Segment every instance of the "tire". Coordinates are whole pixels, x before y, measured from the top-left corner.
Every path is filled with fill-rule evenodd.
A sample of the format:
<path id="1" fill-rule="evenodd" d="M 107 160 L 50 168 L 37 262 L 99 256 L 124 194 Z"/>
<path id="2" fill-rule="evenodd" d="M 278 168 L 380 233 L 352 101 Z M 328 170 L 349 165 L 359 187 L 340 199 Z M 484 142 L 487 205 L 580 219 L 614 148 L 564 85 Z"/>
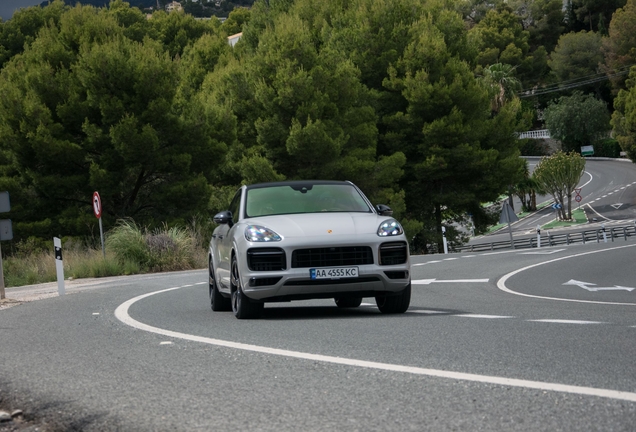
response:
<path id="1" fill-rule="evenodd" d="M 219 292 L 218 287 L 216 283 L 214 270 L 211 258 L 209 264 L 209 288 L 210 306 L 213 311 L 228 311 L 232 310 L 231 304 L 231 300 L 225 297 Z"/>
<path id="2" fill-rule="evenodd" d="M 391 296 L 381 296 L 375 297 L 377 306 L 380 311 L 385 314 L 393 314 L 404 313 L 409 308 L 411 295 L 411 285 L 410 282 L 400 294 Z"/>
<path id="3" fill-rule="evenodd" d="M 236 257 L 233 257 L 231 267 L 231 283 L 232 287 L 231 302 L 232 311 L 237 319 L 250 319 L 259 317 L 264 307 L 264 303 L 251 301 L 244 293 L 242 287 L 238 267 L 238 263 Z"/>
<path id="4" fill-rule="evenodd" d="M 362 297 L 337 297 L 334 299 L 338 308 L 354 308 L 359 307 L 362 301 Z"/>

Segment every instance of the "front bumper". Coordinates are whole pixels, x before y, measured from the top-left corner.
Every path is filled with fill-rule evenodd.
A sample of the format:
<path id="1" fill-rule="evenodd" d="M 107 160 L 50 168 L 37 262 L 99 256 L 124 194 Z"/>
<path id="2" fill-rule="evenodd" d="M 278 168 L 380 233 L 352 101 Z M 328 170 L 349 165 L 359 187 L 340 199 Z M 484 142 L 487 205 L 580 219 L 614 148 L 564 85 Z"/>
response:
<path id="1" fill-rule="evenodd" d="M 396 294 L 404 290 L 410 281 L 410 258 L 408 252 L 408 245 L 405 239 L 384 239 L 361 246 L 357 241 L 355 248 L 367 248 L 370 252 L 361 258 L 356 251 L 354 258 L 347 254 L 342 262 L 333 257 L 307 260 L 304 255 L 301 260 L 293 251 L 313 249 L 307 243 L 293 245 L 287 244 L 282 247 L 266 247 L 254 243 L 239 260 L 243 291 L 251 299 L 268 302 L 318 298 L 344 297 L 348 296 L 367 297 Z M 358 278 L 311 279 L 310 268 L 329 268 L 332 267 L 358 267 Z M 258 266 L 254 265 L 253 256 L 247 256 L 255 251 L 273 251 L 277 249 L 281 251 L 280 261 L 273 260 L 274 264 L 258 262 Z M 350 243 L 337 245 L 320 245 L 315 248 L 321 249 L 351 249 Z M 397 245 L 403 245 L 403 250 L 397 257 L 389 253 Z"/>

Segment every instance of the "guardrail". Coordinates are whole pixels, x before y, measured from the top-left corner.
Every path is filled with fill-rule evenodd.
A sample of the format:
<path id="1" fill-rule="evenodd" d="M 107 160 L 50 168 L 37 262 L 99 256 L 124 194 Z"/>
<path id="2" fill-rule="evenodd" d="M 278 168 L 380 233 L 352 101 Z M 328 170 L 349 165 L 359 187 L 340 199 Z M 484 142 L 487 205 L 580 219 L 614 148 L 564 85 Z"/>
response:
<path id="1" fill-rule="evenodd" d="M 577 232 L 560 233 L 541 235 L 541 247 L 549 246 L 566 245 L 576 243 L 580 243 L 614 241 L 617 239 L 623 239 L 627 241 L 628 237 L 636 236 L 636 226 L 631 225 L 607 228 L 602 228 Z M 502 241 L 486 243 L 470 244 L 456 248 L 451 252 L 470 252 L 491 251 L 511 248 L 511 242 L 509 241 Z M 538 245 L 538 240 L 536 234 L 535 236 L 519 239 L 513 239 L 514 249 L 525 249 L 536 248 Z"/>

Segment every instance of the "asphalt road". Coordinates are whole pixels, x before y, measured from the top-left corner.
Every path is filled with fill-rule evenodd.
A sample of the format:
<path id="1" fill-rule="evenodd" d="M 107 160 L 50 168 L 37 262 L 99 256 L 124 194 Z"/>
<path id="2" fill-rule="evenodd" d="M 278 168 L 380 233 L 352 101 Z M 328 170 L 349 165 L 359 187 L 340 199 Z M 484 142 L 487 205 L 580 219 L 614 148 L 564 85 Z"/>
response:
<path id="1" fill-rule="evenodd" d="M 632 224 L 636 221 L 636 164 L 623 160 L 588 159 L 586 163 L 585 171 L 579 183 L 581 201 L 576 203 L 573 196 L 572 209 L 583 208 L 590 223 L 569 228 L 571 232 L 594 229 L 598 228 L 603 224 L 608 227 Z M 544 225 L 554 220 L 556 215 L 555 210 L 548 206 L 510 225 L 514 237 L 526 237 L 531 234 L 536 235 L 536 229 L 538 225 Z M 504 241 L 510 240 L 510 230 L 506 227 L 492 234 L 473 238 L 470 243 L 478 243 Z M 540 159 L 530 158 L 528 160 L 531 172 Z M 547 201 L 553 201 L 551 196 L 542 196 L 537 199 L 537 204 Z M 515 210 L 520 212 L 521 204 L 516 198 Z"/>
<path id="2" fill-rule="evenodd" d="M 476 254 L 413 256 L 413 296 L 410 310 L 402 316 L 382 316 L 369 298 L 356 310 L 339 310 L 328 300 L 268 304 L 261 320 L 237 321 L 231 313 L 212 312 L 209 308 L 205 270 L 112 279 L 74 294 L 32 302 L 0 311 L 0 391 L 28 398 L 46 420 L 59 422 L 62 430 L 186 431 L 195 430 L 329 431 L 488 430 L 598 430 L 633 431 L 636 423 L 636 288 L 632 267 L 636 257 L 636 241 Z"/>

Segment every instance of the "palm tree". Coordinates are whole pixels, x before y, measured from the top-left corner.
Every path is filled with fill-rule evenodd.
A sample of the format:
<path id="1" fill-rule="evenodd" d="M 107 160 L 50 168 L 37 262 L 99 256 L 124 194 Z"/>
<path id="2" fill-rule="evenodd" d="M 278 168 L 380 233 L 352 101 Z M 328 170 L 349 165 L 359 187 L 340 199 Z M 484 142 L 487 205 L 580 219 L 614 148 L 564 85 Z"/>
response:
<path id="1" fill-rule="evenodd" d="M 518 79 L 514 77 L 514 67 L 508 64 L 498 63 L 486 67 L 483 72 L 482 82 L 487 88 L 492 97 L 491 104 L 491 109 L 493 113 L 497 113 L 505 104 L 508 100 L 513 99 L 516 95 L 517 91 L 521 90 L 521 83 Z"/>

